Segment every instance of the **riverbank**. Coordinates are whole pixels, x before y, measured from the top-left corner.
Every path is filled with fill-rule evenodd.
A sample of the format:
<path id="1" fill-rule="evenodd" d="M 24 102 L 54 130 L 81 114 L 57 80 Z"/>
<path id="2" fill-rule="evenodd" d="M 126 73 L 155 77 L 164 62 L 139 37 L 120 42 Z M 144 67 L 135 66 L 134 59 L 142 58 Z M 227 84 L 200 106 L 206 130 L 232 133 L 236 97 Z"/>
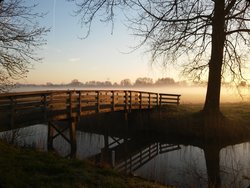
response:
<path id="1" fill-rule="evenodd" d="M 123 188 L 121 187 L 140 188 L 144 187 L 153 188 L 167 188 L 168 186 L 161 185 L 156 183 L 147 181 L 139 178 L 130 176 L 130 177 L 120 174 L 108 168 L 97 167 L 90 163 L 85 161 L 64 159 L 51 153 L 47 153 L 25 148 L 15 147 L 0 141 L 0 188 L 31 187 L 37 187 L 35 188 L 44 187 L 48 188 L 57 187 L 64 188 L 68 187 L 89 188 L 99 187 L 116 188 L 116 187 Z"/>
<path id="2" fill-rule="evenodd" d="M 221 103 L 221 113 L 217 116 L 210 116 L 206 114 L 202 113 L 202 104 L 189 104 L 181 105 L 177 108 L 167 108 L 161 111 L 160 113 L 156 112 L 151 115 L 151 124 L 155 131 L 156 135 L 157 135 L 165 140 L 181 143 L 183 144 L 194 145 L 202 148 L 204 143 L 208 144 L 219 143 L 221 147 L 225 147 L 229 145 L 233 145 L 244 142 L 249 142 L 250 138 L 250 103 L 240 103 Z"/>

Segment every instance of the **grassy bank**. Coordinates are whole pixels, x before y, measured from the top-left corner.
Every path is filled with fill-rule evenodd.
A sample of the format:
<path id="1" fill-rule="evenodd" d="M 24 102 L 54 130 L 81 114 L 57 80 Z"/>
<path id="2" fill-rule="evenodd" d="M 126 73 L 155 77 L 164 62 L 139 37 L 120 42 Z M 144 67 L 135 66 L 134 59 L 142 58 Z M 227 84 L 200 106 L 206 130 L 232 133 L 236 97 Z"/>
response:
<path id="1" fill-rule="evenodd" d="M 68 160 L 49 153 L 40 152 L 29 149 L 25 149 L 11 146 L 0 141 L 0 188 L 31 187 L 44 187 L 48 188 L 53 187 L 58 187 L 62 188 L 67 187 L 94 187 L 92 188 L 101 187 L 105 187 L 109 188 L 116 187 L 129 187 L 133 188 L 146 187 L 162 188 L 167 186 L 161 185 L 134 177 L 127 177 L 117 173 L 110 169 L 97 167 L 87 162 L 78 160 Z"/>
<path id="2" fill-rule="evenodd" d="M 201 112 L 203 105 L 201 104 L 184 104 L 174 109 L 169 108 L 165 109 L 159 113 L 154 113 L 151 115 L 152 125 L 157 135 L 166 141 L 166 140 L 186 144 L 194 145 L 202 147 L 204 141 L 207 143 L 220 143 L 221 147 L 224 147 L 229 145 L 233 145 L 244 142 L 248 142 L 250 139 L 250 103 L 221 103 L 221 111 L 223 115 L 219 115 L 218 117 L 210 116 L 205 114 Z"/>
<path id="3" fill-rule="evenodd" d="M 230 120 L 239 122 L 241 124 L 250 124 L 250 102 L 241 102 L 237 103 L 221 103 L 220 107 L 223 114 L 226 117 Z M 197 112 L 201 111 L 203 107 L 203 104 L 182 104 L 184 105 L 180 105 L 178 113 L 180 113 L 186 115 L 190 115 Z"/>

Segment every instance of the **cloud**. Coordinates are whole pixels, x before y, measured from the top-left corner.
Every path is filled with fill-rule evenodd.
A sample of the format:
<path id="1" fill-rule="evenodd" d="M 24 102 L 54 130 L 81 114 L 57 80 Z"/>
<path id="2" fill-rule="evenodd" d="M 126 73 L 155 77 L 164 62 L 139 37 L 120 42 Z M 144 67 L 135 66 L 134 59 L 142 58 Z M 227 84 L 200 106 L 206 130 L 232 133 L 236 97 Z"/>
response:
<path id="1" fill-rule="evenodd" d="M 69 62 L 76 62 L 82 60 L 79 58 L 71 58 L 70 57 Z"/>

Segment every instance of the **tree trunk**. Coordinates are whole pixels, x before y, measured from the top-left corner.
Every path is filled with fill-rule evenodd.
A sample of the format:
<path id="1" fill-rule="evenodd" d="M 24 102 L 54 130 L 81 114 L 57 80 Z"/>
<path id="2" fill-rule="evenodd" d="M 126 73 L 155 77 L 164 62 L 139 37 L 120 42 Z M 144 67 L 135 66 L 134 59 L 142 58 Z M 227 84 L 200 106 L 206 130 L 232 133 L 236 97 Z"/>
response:
<path id="1" fill-rule="evenodd" d="M 220 188 L 221 186 L 220 169 L 220 157 L 219 152 L 220 154 L 220 149 L 215 145 L 211 145 L 209 144 L 203 148 L 206 162 L 207 173 L 208 177 L 208 188 Z"/>
<path id="2" fill-rule="evenodd" d="M 214 6 L 214 15 L 212 19 L 212 37 L 211 58 L 209 62 L 209 68 L 208 83 L 205 104 L 203 110 L 205 113 L 210 114 L 219 114 L 220 110 L 220 101 L 221 79 L 221 73 L 223 61 L 223 56 L 225 37 L 225 23 L 224 8 L 225 4 L 224 0 L 220 0 L 218 1 L 214 1 L 215 5 Z"/>

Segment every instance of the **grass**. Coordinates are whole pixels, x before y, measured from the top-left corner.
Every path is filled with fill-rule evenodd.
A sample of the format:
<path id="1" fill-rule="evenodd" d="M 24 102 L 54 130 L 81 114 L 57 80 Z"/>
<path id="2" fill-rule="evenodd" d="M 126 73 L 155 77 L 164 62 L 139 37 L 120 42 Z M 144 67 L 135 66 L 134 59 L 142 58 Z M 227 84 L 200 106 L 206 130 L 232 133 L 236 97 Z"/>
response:
<path id="1" fill-rule="evenodd" d="M 221 109 L 221 111 L 225 117 L 232 121 L 236 121 L 240 124 L 249 124 L 250 122 L 250 103 L 248 102 L 240 102 L 238 103 L 222 103 L 220 107 Z M 178 112 L 179 112 L 183 115 L 190 115 L 194 113 L 198 112 L 202 110 L 203 104 L 183 104 L 185 105 L 180 105 Z"/>
<path id="2" fill-rule="evenodd" d="M 201 104 L 184 104 L 174 109 L 167 109 L 159 113 L 155 113 L 151 116 L 152 118 L 152 127 L 154 127 L 156 134 L 161 135 L 163 139 L 177 139 L 177 141 L 180 141 L 180 137 L 184 143 L 195 144 L 202 144 L 203 141 L 206 140 L 206 142 L 219 142 L 223 146 L 230 145 L 242 142 L 250 141 L 250 103 L 221 103 L 221 111 L 223 115 L 218 117 L 208 116 L 201 112 L 203 105 Z"/>
<path id="3" fill-rule="evenodd" d="M 249 124 L 250 122 L 250 103 L 227 103 L 223 104 L 221 108 L 222 108 L 222 112 L 223 112 L 225 116 L 232 120 L 237 121 L 240 123 L 244 123 Z"/>
<path id="4" fill-rule="evenodd" d="M 222 103 L 220 106 L 221 112 L 228 118 L 232 120 L 237 120 L 246 122 L 248 121 L 249 123 L 250 119 L 250 102 L 244 102 L 240 103 Z M 166 111 L 173 112 L 175 112 L 179 115 L 184 116 L 188 116 L 198 112 L 202 110 L 203 106 L 203 104 L 195 103 L 191 103 L 189 104 L 182 104 L 178 106 L 178 108 L 170 106 L 166 109 Z"/>
<path id="5" fill-rule="evenodd" d="M 63 188 L 72 187 L 97 188 L 95 187 L 120 188 L 126 187 L 137 188 L 142 188 L 146 187 L 151 188 L 161 188 L 168 187 L 153 182 L 149 182 L 135 177 L 128 177 L 113 171 L 112 169 L 97 167 L 90 163 L 85 161 L 75 160 L 68 160 L 50 153 L 41 152 L 12 146 L 0 141 L 0 188 L 10 188 L 21 187 L 28 188 L 30 187 L 35 188 L 44 187 L 48 188 L 57 187 Z"/>

